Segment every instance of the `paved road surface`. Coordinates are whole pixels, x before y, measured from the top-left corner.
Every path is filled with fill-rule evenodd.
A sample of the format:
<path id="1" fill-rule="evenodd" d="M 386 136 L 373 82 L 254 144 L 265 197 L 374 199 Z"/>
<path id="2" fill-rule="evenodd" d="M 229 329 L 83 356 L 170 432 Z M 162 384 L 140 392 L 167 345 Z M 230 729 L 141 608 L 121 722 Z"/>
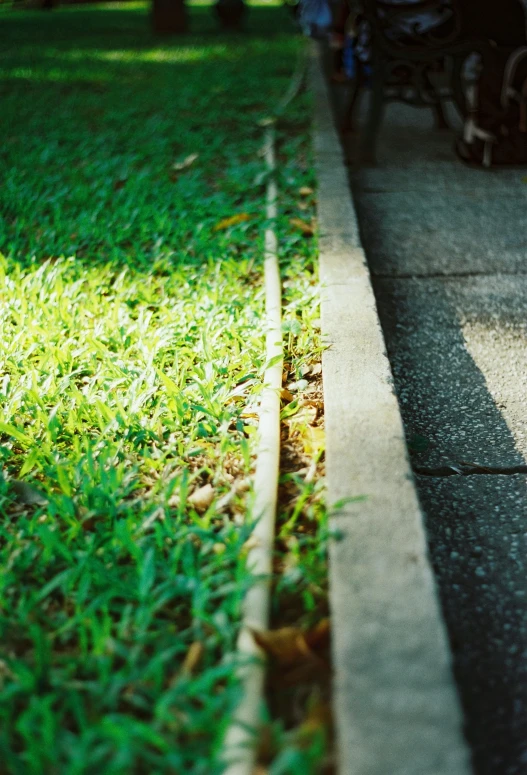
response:
<path id="1" fill-rule="evenodd" d="M 429 468 L 464 461 L 490 465 L 518 465 L 527 461 L 527 170 L 487 171 L 467 169 L 454 159 L 453 134 L 434 131 L 429 113 L 397 104 L 389 107 L 379 143 L 379 166 L 351 173 L 363 241 L 368 256 L 413 463 Z M 455 673 L 466 717 L 466 732 L 473 751 L 476 775 L 526 775 L 527 767 L 527 475 L 476 475 L 464 477 L 416 477 L 419 495 L 426 519 L 430 550 L 453 651 Z"/>

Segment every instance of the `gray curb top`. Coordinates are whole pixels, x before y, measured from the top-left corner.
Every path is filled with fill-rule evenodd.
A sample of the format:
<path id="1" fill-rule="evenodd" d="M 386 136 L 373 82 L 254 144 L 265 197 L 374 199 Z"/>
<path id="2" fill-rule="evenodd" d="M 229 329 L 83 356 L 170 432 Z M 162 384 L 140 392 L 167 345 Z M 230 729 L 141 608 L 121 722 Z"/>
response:
<path id="1" fill-rule="evenodd" d="M 322 288 L 322 331 L 328 347 L 323 354 L 328 504 L 362 495 L 362 499 L 347 503 L 332 518 L 332 527 L 341 535 L 330 548 L 330 597 L 333 624 L 334 688 L 340 775 L 469 775 L 469 753 L 462 734 L 462 717 L 451 671 L 449 649 L 427 551 L 423 522 L 408 460 L 398 403 L 392 388 L 392 379 L 340 148 L 316 44 L 312 45 L 311 80 L 315 101 L 315 149 L 318 184 L 318 212 L 320 232 L 320 276 Z"/>

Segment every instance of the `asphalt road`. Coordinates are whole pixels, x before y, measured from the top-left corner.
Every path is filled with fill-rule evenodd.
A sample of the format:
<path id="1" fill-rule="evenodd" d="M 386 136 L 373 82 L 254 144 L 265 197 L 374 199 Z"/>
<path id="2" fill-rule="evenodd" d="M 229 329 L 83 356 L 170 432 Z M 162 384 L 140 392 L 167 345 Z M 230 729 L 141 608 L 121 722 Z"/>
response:
<path id="1" fill-rule="evenodd" d="M 455 159 L 452 149 L 454 134 L 434 131 L 429 113 L 395 104 L 388 109 L 379 144 L 378 167 L 353 171 L 352 183 L 364 246 L 367 252 L 412 462 L 424 468 L 469 462 L 493 466 L 523 465 L 527 460 L 527 170 L 484 171 L 468 169 Z M 415 477 L 426 523 L 430 550 L 452 648 L 455 675 L 466 719 L 466 735 L 472 748 L 476 775 L 525 775 L 527 764 L 527 475 L 419 476 Z"/>

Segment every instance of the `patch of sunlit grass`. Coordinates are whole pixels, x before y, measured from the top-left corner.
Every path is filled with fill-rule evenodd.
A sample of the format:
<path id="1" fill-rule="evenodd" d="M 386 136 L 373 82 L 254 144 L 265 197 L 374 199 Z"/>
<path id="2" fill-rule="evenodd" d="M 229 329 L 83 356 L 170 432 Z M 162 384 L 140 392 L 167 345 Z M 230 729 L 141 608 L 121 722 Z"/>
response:
<path id="1" fill-rule="evenodd" d="M 209 9 L 192 9 L 192 35 L 183 42 L 157 43 L 149 32 L 145 4 L 56 10 L 52 15 L 12 11 L 4 17 L 10 46 L 2 62 L 3 134 L 0 239 L 0 405 L 0 510 L 0 627 L 3 641 L 0 668 L 0 736 L 5 772 L 118 773 L 215 773 L 221 731 L 237 698 L 234 653 L 242 598 L 251 580 L 244 563 L 250 509 L 246 480 L 254 461 L 255 413 L 263 369 L 262 229 L 265 196 L 259 118 L 268 115 L 286 88 L 300 42 L 290 34 L 286 12 L 255 7 L 247 37 L 210 35 L 216 24 Z M 311 216 L 299 208 L 299 188 L 314 184 L 308 149 L 308 103 L 303 95 L 287 113 L 291 129 L 280 137 L 281 257 L 285 286 L 285 319 L 291 379 L 302 380 L 302 369 L 320 349 L 313 240 L 290 225 L 290 216 Z M 324 564 L 320 540 L 315 551 L 297 553 L 294 574 L 304 595 L 313 594 Z"/>

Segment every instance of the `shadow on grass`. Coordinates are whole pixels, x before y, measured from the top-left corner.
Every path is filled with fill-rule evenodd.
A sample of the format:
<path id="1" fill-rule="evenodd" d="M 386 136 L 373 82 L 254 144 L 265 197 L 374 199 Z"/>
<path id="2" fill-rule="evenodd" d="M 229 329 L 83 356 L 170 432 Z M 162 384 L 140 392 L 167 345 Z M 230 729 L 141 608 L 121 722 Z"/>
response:
<path id="1" fill-rule="evenodd" d="M 255 251 L 261 216 L 261 188 L 253 184 L 262 164 L 258 156 L 263 131 L 256 121 L 266 115 L 284 91 L 292 71 L 296 47 L 290 15 L 285 8 L 250 7 L 245 34 L 220 34 L 211 7 L 191 8 L 191 35 L 177 38 L 155 38 L 150 31 L 146 7 L 114 10 L 103 7 L 61 9 L 51 14 L 18 11 L 2 14 L 3 37 L 9 42 L 0 63 L 0 88 L 4 117 L 4 139 L 0 154 L 4 183 L 0 190 L 0 251 L 24 265 L 69 254 L 86 263 L 112 262 L 145 271 L 157 263 L 196 263 L 226 254 L 228 258 Z M 229 235 L 216 231 L 215 224 L 243 208 L 252 217 Z M 196 156 L 195 163 L 179 168 L 190 155 Z"/>
<path id="2" fill-rule="evenodd" d="M 122 45 L 139 50 L 146 46 L 159 45 L 168 42 L 185 45 L 192 45 L 203 36 L 233 41 L 251 38 L 273 38 L 290 29 L 291 14 L 286 9 L 274 6 L 251 6 L 248 10 L 244 29 L 239 32 L 225 33 L 220 30 L 212 6 L 194 6 L 190 8 L 190 29 L 188 35 L 173 38 L 154 35 L 150 28 L 149 6 L 139 7 L 135 3 L 130 8 L 124 4 L 120 7 L 101 5 L 75 6 L 56 9 L 50 14 L 34 11 L 4 10 L 1 17 L 5 46 L 29 46 L 52 45 L 69 49 L 72 45 L 81 48 L 114 48 L 117 35 Z"/>

